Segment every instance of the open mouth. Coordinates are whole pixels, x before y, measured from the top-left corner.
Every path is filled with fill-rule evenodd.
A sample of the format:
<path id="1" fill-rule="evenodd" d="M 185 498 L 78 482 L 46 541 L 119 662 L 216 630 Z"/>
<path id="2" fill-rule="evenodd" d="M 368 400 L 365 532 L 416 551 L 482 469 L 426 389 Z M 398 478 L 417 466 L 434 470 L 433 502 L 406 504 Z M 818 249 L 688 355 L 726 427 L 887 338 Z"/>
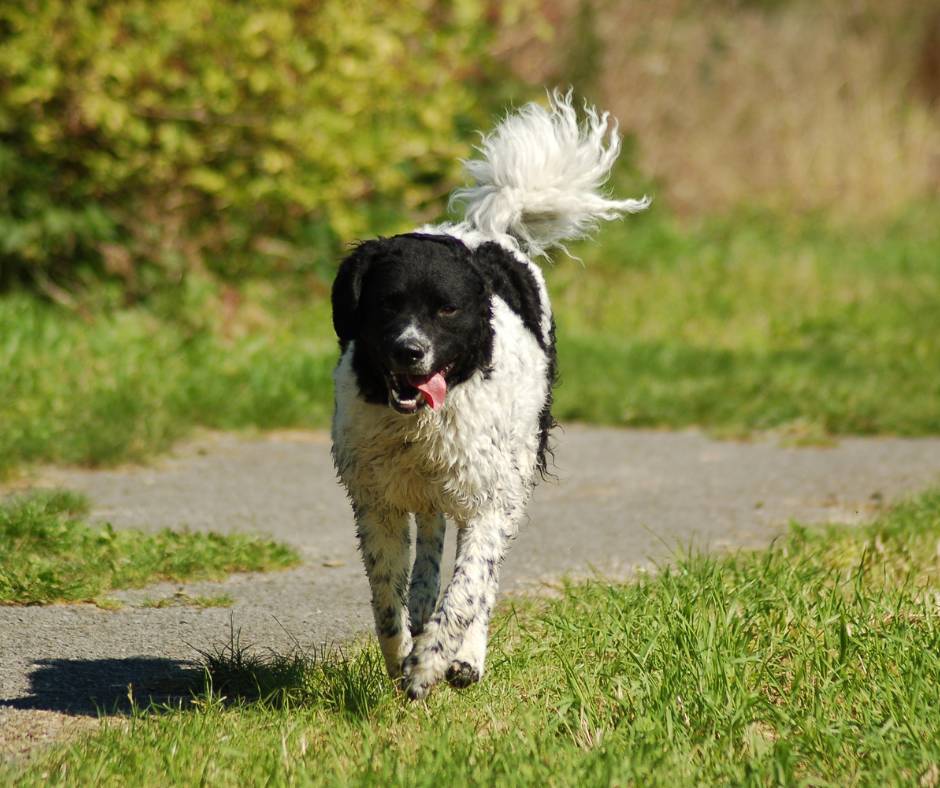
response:
<path id="1" fill-rule="evenodd" d="M 387 372 L 386 378 L 389 394 L 389 403 L 397 412 L 405 414 L 414 413 L 424 406 L 429 406 L 433 411 L 443 405 L 447 391 L 447 375 L 451 370 L 453 365 L 448 365 L 440 370 L 426 375 L 416 375 L 408 373 Z"/>

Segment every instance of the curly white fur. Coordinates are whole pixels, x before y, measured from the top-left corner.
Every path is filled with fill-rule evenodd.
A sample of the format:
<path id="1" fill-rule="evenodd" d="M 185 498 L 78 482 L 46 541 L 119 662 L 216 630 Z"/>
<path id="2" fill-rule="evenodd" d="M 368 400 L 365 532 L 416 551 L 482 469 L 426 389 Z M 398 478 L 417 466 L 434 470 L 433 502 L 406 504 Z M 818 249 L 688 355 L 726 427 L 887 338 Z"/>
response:
<path id="1" fill-rule="evenodd" d="M 606 111 L 600 115 L 594 107 L 585 105 L 585 123 L 579 124 L 570 91 L 564 94 L 555 91 L 550 94 L 548 109 L 533 102 L 509 115 L 490 134 L 485 136 L 479 149 L 484 158 L 464 161 L 465 171 L 476 185 L 455 190 L 450 204 L 464 203 L 466 222 L 490 238 L 509 236 L 517 240 L 528 254 L 538 256 L 565 240 L 586 237 L 600 221 L 620 218 L 622 214 L 642 211 L 650 205 L 650 198 L 618 200 L 610 199 L 601 192 L 622 146 L 617 124 Z"/>

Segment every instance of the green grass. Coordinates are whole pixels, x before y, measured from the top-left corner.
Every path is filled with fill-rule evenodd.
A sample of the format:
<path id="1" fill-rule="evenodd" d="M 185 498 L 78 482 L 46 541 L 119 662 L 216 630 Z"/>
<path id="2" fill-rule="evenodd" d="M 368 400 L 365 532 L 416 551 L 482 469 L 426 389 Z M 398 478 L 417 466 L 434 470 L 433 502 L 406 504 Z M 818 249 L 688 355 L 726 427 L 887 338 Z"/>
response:
<path id="1" fill-rule="evenodd" d="M 718 557 L 690 556 L 628 585 L 583 584 L 565 586 L 558 598 L 516 599 L 496 617 L 488 675 L 483 684 L 463 692 L 438 687 L 426 704 L 409 704 L 391 689 L 373 644 L 345 656 L 263 655 L 233 642 L 205 658 L 209 685 L 188 708 L 112 721 L 99 732 L 44 753 L 8 777 L 24 784 L 325 784 L 413 785 L 490 784 L 599 785 L 792 784 L 934 784 L 940 764 L 940 606 L 940 494 L 938 490 L 888 513 L 871 527 L 795 528 L 769 550 Z"/>
<path id="2" fill-rule="evenodd" d="M 133 530 L 116 530 L 109 525 L 90 525 L 81 520 L 88 508 L 87 499 L 67 491 L 49 491 L 11 499 L 0 504 L 0 604 L 42 604 L 60 602 L 96 601 L 107 607 L 113 604 L 101 595 L 116 589 L 140 587 L 160 580 L 180 581 L 220 579 L 233 572 L 273 570 L 294 565 L 300 560 L 293 548 L 268 540 L 240 534 L 225 535 L 163 529 L 152 534 Z"/>
<path id="3" fill-rule="evenodd" d="M 654 216 L 633 218 L 603 230 L 600 244 L 583 246 L 584 269 L 563 261 L 551 270 L 549 284 L 557 311 L 562 385 L 557 390 L 557 415 L 562 419 L 619 424 L 676 427 L 700 425 L 716 431 L 737 433 L 773 429 L 811 435 L 891 433 L 913 435 L 940 433 L 940 275 L 940 226 L 937 211 L 924 211 L 887 227 L 836 227 L 819 220 L 787 221 L 766 215 L 709 221 L 687 231 Z"/>
<path id="4" fill-rule="evenodd" d="M 853 433 L 940 434 L 940 235 L 940 207 L 915 210 L 893 224 L 869 227 L 837 226 L 820 219 L 787 219 L 764 214 L 705 220 L 687 227 L 655 211 L 604 227 L 596 242 L 575 247 L 585 266 L 562 257 L 547 271 L 558 322 L 561 383 L 556 397 L 558 418 L 610 424 L 679 427 L 698 425 L 723 434 L 776 429 L 800 438 Z M 257 282 L 236 295 L 193 284 L 179 294 L 161 296 L 146 308 L 90 309 L 84 318 L 15 294 L 0 301 L 0 473 L 34 461 L 99 464 L 141 459 L 164 449 L 196 427 L 223 428 L 325 427 L 332 410 L 331 370 L 337 356 L 328 307 L 328 282 L 313 280 L 265 290 Z"/>
<path id="5" fill-rule="evenodd" d="M 308 303 L 290 302 L 290 313 L 278 318 L 282 304 L 269 305 L 263 297 L 252 303 L 239 326 L 226 325 L 216 299 L 200 297 L 166 311 L 139 308 L 102 311 L 97 317 L 85 319 L 18 294 L 0 299 L 0 429 L 0 475 L 30 461 L 106 465 L 128 460 L 139 460 L 166 449 L 197 426 L 220 429 L 252 427 L 324 426 L 332 411 L 331 376 L 336 354 L 328 304 L 321 293 Z"/>

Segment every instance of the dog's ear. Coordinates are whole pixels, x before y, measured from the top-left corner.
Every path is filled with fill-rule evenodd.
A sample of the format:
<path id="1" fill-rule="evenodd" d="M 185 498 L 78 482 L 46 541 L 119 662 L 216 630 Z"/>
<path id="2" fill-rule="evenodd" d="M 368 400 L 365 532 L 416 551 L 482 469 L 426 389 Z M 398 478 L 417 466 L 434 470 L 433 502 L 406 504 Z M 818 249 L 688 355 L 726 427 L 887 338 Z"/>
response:
<path id="1" fill-rule="evenodd" d="M 373 241 L 368 241 L 361 244 L 341 263 L 332 288 L 332 311 L 334 329 L 343 347 L 357 336 L 359 328 L 359 304 L 363 280 L 368 270 L 378 256 L 377 244 Z"/>

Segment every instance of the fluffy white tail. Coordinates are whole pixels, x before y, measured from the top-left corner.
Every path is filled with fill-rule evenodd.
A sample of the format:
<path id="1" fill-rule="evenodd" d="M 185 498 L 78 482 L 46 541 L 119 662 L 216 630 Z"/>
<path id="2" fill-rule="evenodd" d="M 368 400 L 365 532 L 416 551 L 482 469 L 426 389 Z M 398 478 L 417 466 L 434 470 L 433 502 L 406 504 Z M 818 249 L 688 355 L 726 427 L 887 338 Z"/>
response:
<path id="1" fill-rule="evenodd" d="M 478 149 L 485 158 L 464 161 L 465 171 L 476 185 L 455 190 L 450 204 L 464 203 L 466 222 L 487 236 L 511 235 L 533 256 L 541 255 L 564 240 L 584 237 L 594 230 L 600 220 L 611 220 L 649 207 L 650 198 L 619 200 L 609 199 L 601 190 L 620 151 L 621 140 L 615 119 L 611 124 L 607 111 L 600 115 L 594 107 L 585 106 L 585 121 L 579 125 L 570 90 L 566 95 L 556 91 L 549 95 L 548 109 L 532 102 L 505 118 L 482 142 Z"/>

